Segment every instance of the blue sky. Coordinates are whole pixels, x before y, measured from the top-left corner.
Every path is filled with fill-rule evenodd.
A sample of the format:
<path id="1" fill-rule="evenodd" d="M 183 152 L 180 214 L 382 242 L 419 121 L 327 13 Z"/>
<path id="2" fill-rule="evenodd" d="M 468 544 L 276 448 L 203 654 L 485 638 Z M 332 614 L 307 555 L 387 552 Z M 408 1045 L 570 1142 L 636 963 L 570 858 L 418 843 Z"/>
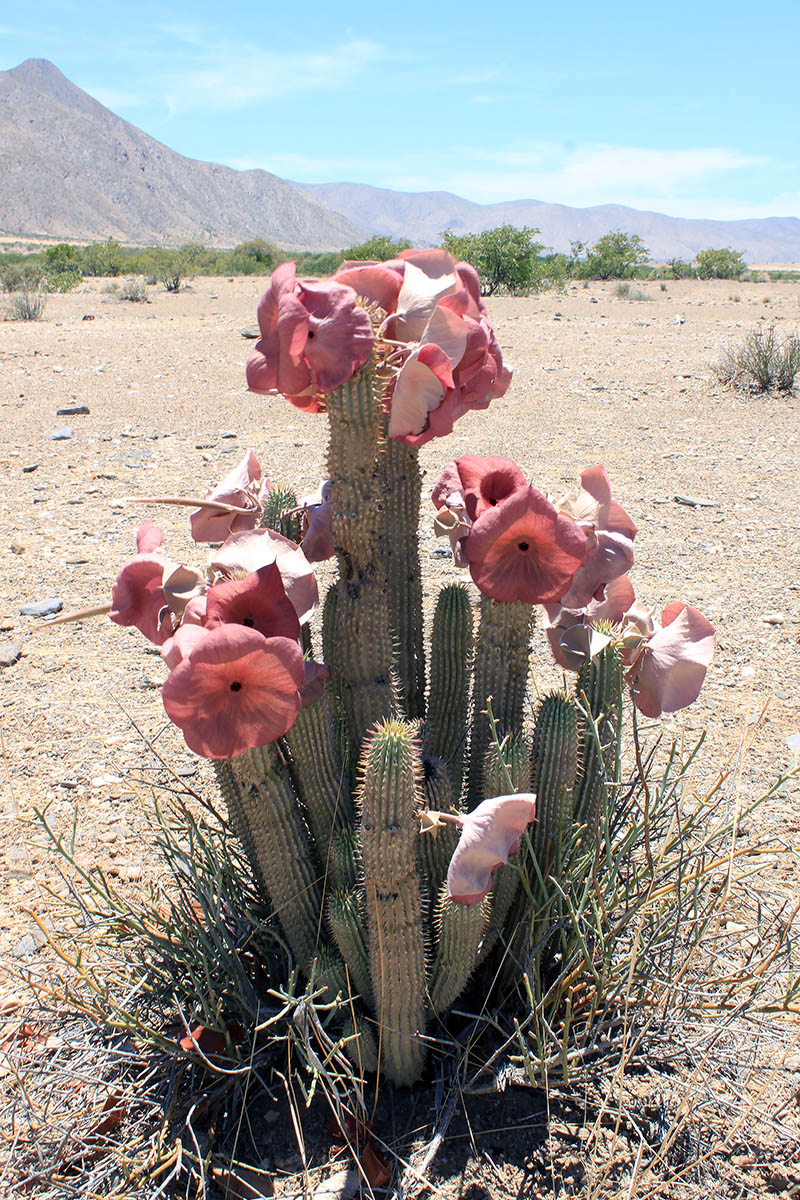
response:
<path id="1" fill-rule="evenodd" d="M 591 0 L 406 1 L 402 4 L 338 3 L 318 0 L 229 4 L 78 0 L 33 0 L 0 19 L 0 69 L 9 69 L 29 57 L 49 58 L 73 81 L 144 131 L 185 155 L 241 167 L 261 167 L 291 179 L 314 182 L 350 180 L 406 190 L 449 190 L 480 202 L 530 198 L 581 206 L 613 202 L 684 216 L 727 218 L 800 215 L 800 110 L 797 51 L 800 22 L 799 0 L 762 0 L 760 6 L 738 0 Z"/>

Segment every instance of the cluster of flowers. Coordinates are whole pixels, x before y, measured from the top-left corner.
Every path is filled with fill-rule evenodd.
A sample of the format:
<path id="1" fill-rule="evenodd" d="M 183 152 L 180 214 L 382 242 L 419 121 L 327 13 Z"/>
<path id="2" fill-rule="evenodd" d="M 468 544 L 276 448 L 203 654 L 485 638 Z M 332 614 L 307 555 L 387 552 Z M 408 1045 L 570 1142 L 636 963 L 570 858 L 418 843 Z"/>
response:
<path id="1" fill-rule="evenodd" d="M 191 516 L 194 540 L 223 543 L 211 552 L 203 573 L 175 562 L 163 555 L 161 529 L 147 521 L 137 532 L 137 554 L 123 565 L 112 591 L 111 620 L 122 626 L 135 626 L 160 649 L 170 673 L 161 690 L 167 716 L 182 730 L 188 747 L 206 758 L 231 758 L 247 749 L 272 743 L 291 728 L 301 707 L 318 699 L 329 672 L 323 665 L 305 659 L 300 645 L 301 625 L 309 621 L 319 600 L 314 572 L 299 546 L 271 530 L 256 527 L 267 485 L 252 451 L 210 494 L 209 503 Z"/>
<path id="2" fill-rule="evenodd" d="M 386 372 L 384 402 L 389 413 L 388 436 L 414 446 L 451 432 L 455 421 L 471 409 L 486 409 L 492 400 L 505 394 L 511 380 L 481 298 L 477 273 L 468 263 L 458 263 L 444 250 L 404 251 L 397 259 L 382 263 L 344 263 L 333 279 L 320 282 L 297 281 L 294 262 L 277 267 L 257 310 L 261 337 L 247 363 L 247 384 L 254 392 L 282 394 L 296 406 L 312 413 L 325 410 L 325 395 L 348 381 L 370 359 L 376 340 L 381 344 Z"/>
<path id="3" fill-rule="evenodd" d="M 456 564 L 467 568 L 481 592 L 497 601 L 544 605 L 548 620 L 548 638 L 557 663 L 574 671 L 611 641 L 611 635 L 596 627 L 615 626 L 614 637 L 622 643 L 627 677 L 638 710 L 651 717 L 685 708 L 697 698 L 715 649 L 715 629 L 697 609 L 681 602 L 668 605 L 658 623 L 653 612 L 637 601 L 627 572 L 632 565 L 636 525 L 612 496 L 607 473 L 599 464 L 582 472 L 576 489 L 554 502 L 528 484 L 518 465 L 509 459 L 465 456 L 448 464 L 433 492 L 437 532 L 450 538 Z"/>

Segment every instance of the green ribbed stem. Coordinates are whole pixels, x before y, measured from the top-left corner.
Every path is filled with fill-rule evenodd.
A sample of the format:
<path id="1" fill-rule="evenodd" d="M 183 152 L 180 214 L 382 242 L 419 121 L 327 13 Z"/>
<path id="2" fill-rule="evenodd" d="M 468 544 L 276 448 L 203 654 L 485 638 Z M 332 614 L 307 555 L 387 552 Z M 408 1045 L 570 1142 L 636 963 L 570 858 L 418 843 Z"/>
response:
<path id="1" fill-rule="evenodd" d="M 382 496 L 380 470 L 382 415 L 378 380 L 370 364 L 348 382 L 327 396 L 330 430 L 328 469 L 331 482 L 332 529 L 339 569 L 337 588 L 335 669 L 347 727 L 349 744 L 355 758 L 367 729 L 391 714 L 396 701 L 393 680 L 393 648 L 385 567 L 379 558 Z"/>
<path id="2" fill-rule="evenodd" d="M 431 1008 L 437 1016 L 443 1015 L 461 994 L 477 964 L 479 948 L 487 926 L 490 905 L 488 899 L 473 905 L 457 904 L 447 898 L 446 888 L 442 888 L 437 898 L 434 920 L 436 935 L 436 954 L 431 973 L 431 982 L 429 991 Z"/>
<path id="3" fill-rule="evenodd" d="M 483 798 L 483 771 L 486 753 L 490 742 L 490 726 L 486 713 L 488 697 L 492 697 L 492 709 L 501 737 L 509 734 L 514 737 L 521 733 L 529 674 L 529 649 L 535 614 L 532 606 L 518 602 L 510 603 L 496 602 L 482 595 L 474 665 L 474 686 L 470 741 L 469 808 L 474 808 Z"/>
<path id="4" fill-rule="evenodd" d="M 485 756 L 484 769 L 484 796 L 491 797 L 509 794 L 509 775 L 513 793 L 535 791 L 530 785 L 530 754 L 528 742 L 523 734 L 503 744 L 501 756 L 495 744 L 490 745 Z M 491 905 L 488 921 L 488 928 L 479 952 L 479 961 L 483 960 L 495 944 L 520 889 L 520 876 L 515 864 L 505 864 L 494 873 L 490 897 Z"/>
<path id="5" fill-rule="evenodd" d="M 456 797 L 461 796 L 467 736 L 473 649 L 473 615 L 468 593 L 464 585 L 454 584 L 441 588 L 434 613 L 431 642 L 430 692 L 424 734 L 425 750 L 433 756 L 441 758 L 448 764 Z"/>
<path id="6" fill-rule="evenodd" d="M 419 810 L 422 798 L 422 767 L 415 726 L 395 719 L 379 725 L 366 739 L 359 767 L 361 781 L 357 799 L 360 816 L 371 980 L 379 1027 L 382 1067 L 388 1077 L 399 1084 L 413 1084 L 421 1075 L 425 1061 L 425 965 L 421 891 L 416 866 Z"/>
<path id="7" fill-rule="evenodd" d="M 344 1047 L 345 1053 L 352 1064 L 364 1073 L 378 1071 L 378 1049 L 374 1024 L 365 1017 L 357 1008 L 354 1015 L 349 1016 L 344 1026 L 343 1035 L 348 1039 Z"/>
<path id="8" fill-rule="evenodd" d="M 382 461 L 384 493 L 381 550 L 387 576 L 391 628 L 395 644 L 395 665 L 398 682 L 398 702 L 403 713 L 410 719 L 423 718 L 425 710 L 425 658 L 423 636 L 422 586 L 418 533 L 420 510 L 421 479 L 417 449 L 388 438 Z"/>
<path id="9" fill-rule="evenodd" d="M 574 792 L 578 767 L 578 711 L 574 701 L 563 693 L 556 692 L 544 698 L 538 710 L 531 752 L 531 789 L 537 796 L 536 819 L 532 835 L 533 849 L 543 877 L 547 876 L 553 863 L 560 862 L 565 842 L 574 821 Z"/>
<path id="10" fill-rule="evenodd" d="M 329 865 L 329 871 L 336 888 L 352 889 L 363 879 L 363 865 L 361 856 L 360 833 L 354 826 L 346 826 L 336 832 L 331 841 Z"/>
<path id="11" fill-rule="evenodd" d="M 333 711 L 329 689 L 330 685 L 326 685 L 323 695 L 311 705 L 301 709 L 295 723 L 284 737 L 292 757 L 292 772 L 299 795 L 306 809 L 320 864 L 327 869 L 331 851 L 331 840 L 335 833 L 352 821 L 354 814 L 349 785 L 335 740 Z"/>
<path id="12" fill-rule="evenodd" d="M 337 997 L 348 998 L 348 986 L 347 975 L 344 962 L 337 951 L 329 945 L 321 946 L 311 970 L 312 981 L 315 988 L 323 989 L 323 993 L 319 998 L 319 1003 L 332 1003 Z"/>
<path id="13" fill-rule="evenodd" d="M 335 942 L 349 971 L 352 991 L 358 994 L 365 1005 L 372 1005 L 372 990 L 366 932 L 362 915 L 363 894 L 354 889 L 339 889 L 330 896 L 328 903 L 328 922 Z"/>
<path id="14" fill-rule="evenodd" d="M 576 698 L 582 706 L 587 703 L 596 724 L 597 739 L 585 716 L 579 722 L 580 740 L 578 780 L 575 790 L 574 819 L 594 831 L 607 787 L 618 782 L 619 764 L 619 741 L 621 733 L 623 685 L 621 649 L 611 643 L 580 669 L 576 684 Z"/>
<path id="15" fill-rule="evenodd" d="M 232 827 L 242 843 L 256 875 L 272 904 L 292 953 L 301 969 L 307 973 L 317 953 L 322 895 L 310 837 L 288 767 L 276 746 L 271 745 L 245 752 L 233 759 L 215 762 L 217 778 L 227 806 Z"/>
<path id="16" fill-rule="evenodd" d="M 427 884 L 427 894 L 431 901 L 437 896 L 446 876 L 450 861 L 458 842 L 460 831 L 457 825 L 448 822 L 429 832 L 420 835 L 418 839 L 418 855 L 420 867 Z M 447 812 L 456 811 L 452 786 L 447 768 L 443 760 L 426 757 L 423 762 L 425 807 L 436 811 Z"/>
<path id="17" fill-rule="evenodd" d="M 261 522 L 262 526 L 277 532 L 283 532 L 282 526 L 283 516 L 286 511 L 297 507 L 297 497 L 291 488 L 278 486 L 272 489 L 265 498 Z"/>

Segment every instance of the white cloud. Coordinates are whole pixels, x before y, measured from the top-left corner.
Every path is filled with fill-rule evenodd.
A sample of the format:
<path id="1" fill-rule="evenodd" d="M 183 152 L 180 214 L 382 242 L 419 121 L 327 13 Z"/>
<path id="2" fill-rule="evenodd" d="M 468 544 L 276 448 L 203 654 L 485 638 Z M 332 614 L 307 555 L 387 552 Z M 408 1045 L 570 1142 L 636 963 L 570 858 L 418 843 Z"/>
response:
<path id="1" fill-rule="evenodd" d="M 143 103 L 141 97 L 131 92 L 123 91 L 110 88 L 92 86 L 91 84 L 86 84 L 83 89 L 105 106 L 115 112 L 125 108 L 137 107 Z"/>

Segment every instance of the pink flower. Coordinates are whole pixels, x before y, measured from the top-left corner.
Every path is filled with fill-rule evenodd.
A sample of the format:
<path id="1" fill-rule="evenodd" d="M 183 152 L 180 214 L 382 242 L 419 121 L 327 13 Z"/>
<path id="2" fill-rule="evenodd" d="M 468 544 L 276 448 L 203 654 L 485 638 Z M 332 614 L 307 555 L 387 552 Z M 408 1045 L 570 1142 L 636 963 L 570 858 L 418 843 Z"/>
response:
<path id="1" fill-rule="evenodd" d="M 162 619 L 162 612 L 168 603 L 163 586 L 165 570 L 174 566 L 158 555 L 148 553 L 135 556 L 123 565 L 112 590 L 112 607 L 109 619 L 123 627 L 135 626 L 151 641 L 161 646 L 173 632 L 171 624 Z"/>
<path id="2" fill-rule="evenodd" d="M 206 628 L 212 629 L 222 624 L 236 624 L 255 629 L 265 637 L 282 637 L 297 640 L 300 634 L 300 622 L 293 606 L 286 594 L 278 566 L 273 562 L 241 578 L 219 583 L 211 587 L 206 594 Z"/>
<path id="3" fill-rule="evenodd" d="M 579 670 L 587 658 L 598 652 L 599 642 L 591 639 L 590 634 L 597 622 L 602 621 L 618 626 L 630 615 L 628 611 L 635 602 L 634 590 L 627 576 L 623 576 L 612 581 L 605 586 L 602 599 L 593 599 L 580 611 L 563 607 L 559 604 L 545 605 L 549 622 L 546 633 L 555 662 L 564 669 Z M 588 630 L 584 635 L 579 630 Z"/>
<path id="4" fill-rule="evenodd" d="M 231 533 L 252 529 L 256 526 L 263 510 L 263 498 L 270 487 L 269 480 L 262 480 L 261 467 L 253 451 L 249 449 L 243 459 L 208 494 L 209 500 L 231 505 L 247 511 L 234 513 L 216 512 L 207 508 L 201 508 L 190 515 L 192 538 L 197 542 L 223 542 Z"/>
<path id="5" fill-rule="evenodd" d="M 509 496 L 483 512 L 474 523 L 466 541 L 466 555 L 473 580 L 482 592 L 493 599 L 506 602 L 521 601 L 530 604 L 545 603 L 559 599 L 569 587 L 572 578 L 585 557 L 587 540 L 585 534 L 571 518 L 558 513 L 546 498 L 533 487 L 515 489 Z"/>
<path id="6" fill-rule="evenodd" d="M 568 590 L 561 599 L 562 606 L 566 609 L 581 610 L 593 600 L 603 596 L 606 585 L 623 576 L 633 566 L 633 540 L 621 533 L 589 529 L 585 530 L 587 535 L 587 549 L 584 561 L 575 574 Z"/>
<path id="7" fill-rule="evenodd" d="M 527 826 L 534 819 L 536 797 L 529 792 L 483 800 L 471 813 L 460 818 L 461 834 L 449 866 L 447 877 L 447 894 L 456 903 L 477 904 L 491 891 L 493 872 L 508 861 L 519 850 L 519 841 Z"/>
<path id="8" fill-rule="evenodd" d="M 136 540 L 137 554 L 150 554 L 163 544 L 163 534 L 160 528 L 150 521 L 146 521 L 137 529 Z"/>
<path id="9" fill-rule="evenodd" d="M 332 670 L 326 665 L 306 658 L 304 662 L 304 680 L 299 690 L 302 707 L 307 707 L 320 699 L 324 692 L 325 683 L 332 678 Z"/>
<path id="10" fill-rule="evenodd" d="M 323 411 L 324 395 L 348 381 L 370 357 L 374 340 L 371 321 L 367 312 L 356 305 L 356 295 L 353 289 L 336 282 L 297 282 L 295 263 L 285 263 L 276 268 L 257 310 L 261 337 L 247 363 L 247 380 L 250 390 L 263 393 L 280 392 L 298 407 L 310 411 Z"/>
<path id="11" fill-rule="evenodd" d="M 165 710 L 171 721 L 182 729 L 187 746 L 204 757 L 218 759 L 234 757 L 246 750 L 274 742 L 292 727 L 300 707 L 299 689 L 304 681 L 303 656 L 298 644 L 287 638 L 266 638 L 255 630 L 236 625 L 221 625 L 211 630 L 204 630 L 164 683 L 162 693 Z"/>
<path id="12" fill-rule="evenodd" d="M 221 547 L 211 553 L 208 568 L 210 577 L 216 582 L 257 571 L 262 567 L 275 562 L 281 575 L 285 591 L 295 610 L 302 626 L 310 620 L 318 601 L 318 591 L 313 569 L 302 551 L 294 542 L 271 530 L 261 528 L 231 535 Z"/>
<path id="13" fill-rule="evenodd" d="M 168 667 L 172 670 L 197 647 L 205 637 L 207 632 L 201 624 L 189 622 L 184 621 L 171 637 L 161 647 L 161 655 Z"/>
<path id="14" fill-rule="evenodd" d="M 301 548 L 308 562 L 313 563 L 324 561 L 332 557 L 335 553 L 332 528 L 332 510 L 330 498 L 330 480 L 324 480 L 316 492 L 300 498 L 297 505 L 302 511 L 304 535 L 301 544 Z"/>
<path id="15" fill-rule="evenodd" d="M 450 506 L 450 498 L 455 494 L 462 494 L 466 514 L 473 522 L 486 511 L 504 500 L 519 488 L 525 488 L 527 484 L 524 474 L 513 460 L 499 457 L 483 457 L 472 455 L 466 455 L 447 464 L 432 494 L 433 503 L 439 508 L 445 505 Z"/>
<path id="16" fill-rule="evenodd" d="M 661 625 L 641 645 L 626 676 L 637 708 L 647 717 L 655 717 L 687 707 L 697 699 L 715 649 L 715 629 L 698 610 L 679 601 L 663 609 Z"/>
<path id="17" fill-rule="evenodd" d="M 612 499 L 610 485 L 605 468 L 601 465 L 596 465 L 581 472 L 578 486 L 555 504 L 558 511 L 566 513 L 579 523 L 593 528 L 621 534 L 633 540 L 638 528 L 622 507 Z"/>

